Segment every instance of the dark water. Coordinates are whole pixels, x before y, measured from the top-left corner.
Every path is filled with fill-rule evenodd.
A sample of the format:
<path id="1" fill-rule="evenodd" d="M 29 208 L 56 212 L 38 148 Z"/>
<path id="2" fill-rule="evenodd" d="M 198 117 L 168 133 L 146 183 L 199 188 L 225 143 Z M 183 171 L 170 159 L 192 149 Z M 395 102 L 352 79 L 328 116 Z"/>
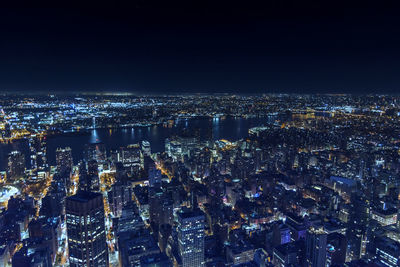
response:
<path id="1" fill-rule="evenodd" d="M 261 118 L 237 118 L 229 117 L 225 119 L 198 118 L 194 119 L 177 121 L 174 126 L 170 128 L 166 128 L 162 126 L 138 127 L 123 129 L 99 129 L 83 134 L 66 134 L 47 138 L 47 148 L 48 160 L 50 165 L 55 165 L 55 152 L 58 147 L 71 147 L 73 155 L 74 161 L 77 162 L 82 158 L 83 151 L 85 144 L 96 142 L 101 142 L 105 144 L 107 149 L 117 148 L 145 140 L 150 141 L 152 152 L 157 152 L 164 151 L 164 145 L 165 139 L 179 133 L 189 130 L 198 132 L 203 137 L 212 135 L 213 140 L 222 139 L 226 139 L 233 141 L 246 137 L 248 134 L 248 129 L 254 127 L 264 125 L 274 119 L 269 117 Z M 0 144 L 0 170 L 5 170 L 7 165 L 7 154 L 13 150 L 19 150 L 23 152 L 27 160 L 27 167 L 29 167 L 27 140 L 22 140 L 11 144 Z"/>

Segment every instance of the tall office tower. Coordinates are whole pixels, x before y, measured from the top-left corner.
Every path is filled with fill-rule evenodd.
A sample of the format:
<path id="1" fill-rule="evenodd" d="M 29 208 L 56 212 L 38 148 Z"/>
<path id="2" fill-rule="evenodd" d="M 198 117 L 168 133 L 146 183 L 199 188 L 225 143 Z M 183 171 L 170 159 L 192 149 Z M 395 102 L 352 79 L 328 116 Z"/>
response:
<path id="1" fill-rule="evenodd" d="M 179 251 L 182 259 L 182 267 L 201 266 L 205 266 L 204 255 L 205 251 L 204 244 L 204 236 L 205 216 L 203 212 L 199 209 L 194 209 L 192 210 L 184 208 L 178 213 L 178 224 L 177 228 L 178 236 Z"/>
<path id="2" fill-rule="evenodd" d="M 79 173 L 79 189 L 82 191 L 90 191 L 90 180 L 87 172 L 87 168 L 85 162 L 81 161 L 78 165 Z"/>
<path id="3" fill-rule="evenodd" d="M 151 154 L 151 147 L 149 142 L 145 140 L 144 139 L 141 143 L 141 149 L 144 156 L 150 156 Z"/>
<path id="4" fill-rule="evenodd" d="M 367 239 L 366 241 L 367 234 L 366 236 L 367 227 L 369 219 L 370 204 L 367 198 L 358 192 L 351 195 L 350 216 L 348 221 L 347 236 L 349 245 L 348 248 L 348 260 L 356 260 L 361 258 L 365 254 Z"/>
<path id="5" fill-rule="evenodd" d="M 315 267 L 326 266 L 327 252 L 327 233 L 321 228 L 317 228 L 311 227 L 306 234 L 306 267 Z"/>
<path id="6" fill-rule="evenodd" d="M 70 267 L 81 267 L 101 266 L 108 267 L 109 265 L 108 253 L 106 240 L 104 206 L 102 193 L 97 193 L 85 191 L 80 191 L 75 195 L 71 196 L 66 199 L 66 209 L 67 227 L 69 258 Z"/>
<path id="7" fill-rule="evenodd" d="M 67 148 L 57 148 L 56 153 L 56 160 L 57 168 L 59 172 L 69 171 L 73 170 L 72 169 L 73 164 L 72 151 L 70 147 L 65 147 Z"/>
<path id="8" fill-rule="evenodd" d="M 150 221 L 158 225 L 158 224 L 162 223 L 160 222 L 162 215 L 162 204 L 164 200 L 164 194 L 163 190 L 159 187 L 151 187 L 148 189 L 149 203 L 149 213 Z"/>
<path id="9" fill-rule="evenodd" d="M 85 162 L 81 161 L 78 166 L 79 168 L 79 189 L 83 191 L 99 191 L 100 189 L 100 183 L 98 174 L 97 163 L 95 160 L 91 160 L 86 164 Z"/>
<path id="10" fill-rule="evenodd" d="M 95 160 L 91 160 L 87 163 L 88 175 L 89 183 L 90 185 L 89 190 L 92 191 L 99 191 L 100 189 L 100 184 L 98 170 L 98 162 Z"/>
<path id="11" fill-rule="evenodd" d="M 68 190 L 70 188 L 71 184 L 71 176 L 73 165 L 72 151 L 70 147 L 65 147 L 67 148 L 57 148 L 56 153 L 56 158 L 57 170 L 59 175 L 58 176 Z"/>
<path id="12" fill-rule="evenodd" d="M 8 161 L 7 179 L 8 181 L 12 180 L 11 181 L 24 175 L 25 169 L 25 155 L 18 151 L 13 151 L 9 154 Z"/>
<path id="13" fill-rule="evenodd" d="M 46 171 L 48 166 L 47 163 L 47 148 L 46 139 L 47 138 L 34 135 L 30 137 L 29 142 L 31 165 L 31 169 L 38 171 Z"/>
<path id="14" fill-rule="evenodd" d="M 117 182 L 111 186 L 111 191 L 108 192 L 108 199 L 109 201 L 112 214 L 116 217 L 120 217 L 122 214 L 123 207 L 132 201 L 132 189 L 127 183 Z"/>

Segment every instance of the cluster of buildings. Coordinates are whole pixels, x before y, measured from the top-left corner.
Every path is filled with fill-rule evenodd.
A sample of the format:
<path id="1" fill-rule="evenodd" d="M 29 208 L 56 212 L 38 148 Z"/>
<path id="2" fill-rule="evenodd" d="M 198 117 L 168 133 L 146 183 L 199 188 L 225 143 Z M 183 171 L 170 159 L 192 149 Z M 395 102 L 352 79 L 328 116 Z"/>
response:
<path id="1" fill-rule="evenodd" d="M 86 131 L 95 128 L 111 128 L 158 125 L 171 126 L 177 118 L 209 117 L 218 118 L 228 116 L 245 118 L 271 116 L 293 112 L 295 118 L 312 118 L 316 116 L 334 116 L 338 114 L 348 114 L 377 117 L 381 115 L 387 115 L 395 117 L 399 116 L 398 101 L 397 96 L 381 95 L 358 96 L 352 95 L 297 95 L 285 94 L 243 95 L 220 94 L 212 95 L 161 95 L 145 96 L 98 94 L 90 95 L 9 95 L 5 94 L 0 97 L 0 143 L 8 143 L 32 135 L 69 133 Z"/>
<path id="2" fill-rule="evenodd" d="M 14 192 L 2 198 L 0 218 L 0 266 L 167 266 L 247 266 L 252 267 L 283 266 L 400 266 L 400 192 L 399 188 L 400 158 L 397 100 L 393 97 L 383 101 L 381 97 L 351 98 L 344 96 L 322 98 L 331 101 L 325 109 L 316 111 L 313 97 L 302 97 L 292 101 L 295 108 L 287 109 L 286 116 L 260 127 L 250 129 L 247 138 L 235 141 L 213 140 L 207 136 L 186 133 L 168 138 L 165 142 L 165 151 L 153 154 L 150 142 L 146 141 L 110 150 L 102 143 L 87 144 L 80 158 L 74 158 L 70 147 L 58 148 L 56 152 L 56 166 L 48 166 L 46 137 L 40 134 L 29 137 L 29 156 L 15 150 L 9 154 L 7 170 L 0 173 L 3 192 Z M 213 103 L 227 102 L 218 111 L 240 102 L 266 98 L 240 98 L 221 96 L 214 99 L 203 97 L 191 101 L 209 100 Z M 333 108 L 336 102 L 348 103 L 349 99 L 356 101 L 351 106 L 343 105 L 340 112 Z M 253 109 L 263 106 L 258 102 Z M 25 167 L 28 158 L 30 169 Z M 386 108 L 380 104 L 386 101 Z"/>

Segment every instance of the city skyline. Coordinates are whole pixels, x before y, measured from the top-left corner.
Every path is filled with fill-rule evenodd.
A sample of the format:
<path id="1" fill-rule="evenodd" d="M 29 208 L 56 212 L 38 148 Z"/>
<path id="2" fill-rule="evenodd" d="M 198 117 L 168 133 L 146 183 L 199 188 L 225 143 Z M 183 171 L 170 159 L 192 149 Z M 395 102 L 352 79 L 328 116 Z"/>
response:
<path id="1" fill-rule="evenodd" d="M 62 7 L 55 3 L 46 6 L 33 2 L 0 8 L 0 267 L 349 267 L 400 267 L 400 249 L 400 22 L 396 2 L 287 0 L 246 1 L 172 0 L 133 0 L 128 3 L 114 2 L 79 3 L 79 6 Z"/>
<path id="2" fill-rule="evenodd" d="M 400 97 L 396 95 L 308 94 L 208 95 L 204 94 L 155 96 L 62 94 L 36 95 L 6 95 L 0 98 L 0 264 L 8 267 L 61 266 L 112 266 L 169 267 L 176 266 L 235 267 L 239 266 L 262 267 L 311 266 L 346 267 L 351 266 L 399 266 L 400 140 Z"/>

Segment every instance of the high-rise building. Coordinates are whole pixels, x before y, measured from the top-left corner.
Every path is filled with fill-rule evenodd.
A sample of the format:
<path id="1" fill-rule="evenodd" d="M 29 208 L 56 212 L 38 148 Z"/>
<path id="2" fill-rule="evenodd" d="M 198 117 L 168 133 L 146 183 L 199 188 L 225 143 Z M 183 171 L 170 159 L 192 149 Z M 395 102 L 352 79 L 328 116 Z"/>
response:
<path id="1" fill-rule="evenodd" d="M 306 267 L 315 267 L 326 266 L 327 252 L 327 233 L 321 228 L 317 228 L 311 227 L 306 234 Z"/>
<path id="2" fill-rule="evenodd" d="M 47 161 L 47 150 L 46 137 L 42 137 L 33 135 L 29 138 L 30 158 L 31 169 L 37 171 L 46 171 L 48 166 Z"/>
<path id="3" fill-rule="evenodd" d="M 72 181 L 71 180 L 71 176 L 73 165 L 72 151 L 70 147 L 65 147 L 67 148 L 57 148 L 56 153 L 56 158 L 57 170 L 59 175 L 58 176 L 62 182 L 63 182 L 67 189 L 69 189 L 71 185 Z"/>
<path id="4" fill-rule="evenodd" d="M 14 179 L 19 178 L 24 175 L 25 169 L 25 156 L 19 151 L 12 151 L 9 155 L 8 160 L 7 181 L 14 180 Z"/>
<path id="5" fill-rule="evenodd" d="M 184 208 L 178 213 L 178 224 L 177 228 L 178 236 L 178 245 L 183 267 L 200 266 L 205 266 L 204 255 L 204 236 L 205 216 L 203 212 L 199 209 L 194 209 L 192 210 Z"/>
<path id="6" fill-rule="evenodd" d="M 80 191 L 75 195 L 71 196 L 66 199 L 66 209 L 67 227 L 69 258 L 70 267 L 97 266 L 103 266 L 105 267 L 109 265 L 108 253 L 106 241 L 105 221 L 103 197 L 101 193 L 97 193 L 85 191 Z"/>
<path id="7" fill-rule="evenodd" d="M 100 189 L 100 183 L 98 169 L 98 162 L 95 160 L 90 160 L 87 164 L 88 173 L 89 185 L 89 190 L 92 191 L 99 191 Z"/>
<path id="8" fill-rule="evenodd" d="M 172 195 L 168 192 L 159 187 L 150 187 L 148 190 L 149 207 L 149 211 L 150 221 L 155 224 L 159 225 L 167 223 L 173 225 L 173 215 L 174 201 Z"/>
<path id="9" fill-rule="evenodd" d="M 132 191 L 131 187 L 127 184 L 120 182 L 116 182 L 118 183 L 113 184 L 111 188 L 111 191 L 108 192 L 108 199 L 109 201 L 112 214 L 116 217 L 120 217 L 122 214 L 123 207 L 128 204 L 128 202 L 132 201 Z"/>
<path id="10" fill-rule="evenodd" d="M 79 189 L 83 191 L 90 191 L 90 180 L 88 174 L 86 165 L 84 161 L 80 161 L 78 165 L 79 175 Z"/>
<path id="11" fill-rule="evenodd" d="M 67 148 L 57 148 L 56 153 L 56 161 L 57 167 L 59 172 L 62 172 L 66 170 L 71 170 L 73 165 L 72 151 L 70 147 L 65 147 Z"/>
<path id="12" fill-rule="evenodd" d="M 150 187 L 148 191 L 149 201 L 149 213 L 150 221 L 155 223 L 157 224 L 161 224 L 161 220 L 163 209 L 162 211 L 162 206 L 164 199 L 164 193 L 162 189 L 158 187 Z"/>
<path id="13" fill-rule="evenodd" d="M 347 244 L 347 240 L 346 236 L 340 233 L 336 232 L 328 234 L 327 241 L 327 265 L 332 266 L 332 265 L 337 266 L 344 264 L 346 257 Z"/>
<path id="14" fill-rule="evenodd" d="M 360 193 L 358 192 L 356 193 L 352 193 L 351 198 L 350 213 L 348 224 L 347 233 L 346 233 L 348 240 L 349 244 L 347 260 L 356 260 L 361 258 L 365 253 L 367 240 L 366 239 L 367 227 L 369 220 L 370 208 L 370 204 L 368 199 Z"/>
<path id="15" fill-rule="evenodd" d="M 100 190 L 100 182 L 98 172 L 98 166 L 97 161 L 93 160 L 90 160 L 87 164 L 83 161 L 82 161 L 78 164 L 79 170 L 79 189 L 83 191 L 92 191 L 96 192 Z"/>
<path id="16" fill-rule="evenodd" d="M 145 140 L 144 139 L 141 143 L 141 147 L 143 155 L 146 156 L 150 156 L 151 154 L 151 147 L 149 142 Z"/>
<path id="17" fill-rule="evenodd" d="M 396 267 L 400 265 L 400 243 L 397 242 L 391 239 L 385 237 L 381 237 L 376 240 L 376 255 L 375 255 L 378 262 L 383 266 Z"/>

